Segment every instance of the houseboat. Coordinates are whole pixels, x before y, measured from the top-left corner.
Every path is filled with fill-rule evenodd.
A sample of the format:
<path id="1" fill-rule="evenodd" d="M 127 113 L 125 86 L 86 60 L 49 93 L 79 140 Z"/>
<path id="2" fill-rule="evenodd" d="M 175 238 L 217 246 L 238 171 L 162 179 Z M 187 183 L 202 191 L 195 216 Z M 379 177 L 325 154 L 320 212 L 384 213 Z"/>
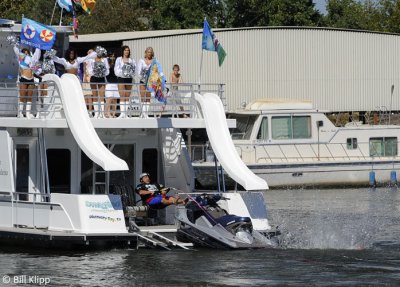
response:
<path id="1" fill-rule="evenodd" d="M 21 32 L 21 25 L 8 22 L 0 30 L 2 51 L 0 58 L 0 188 L 0 242 L 27 247 L 39 245 L 63 248 L 113 246 L 117 245 L 137 247 L 140 240 L 155 242 L 139 231 L 127 228 L 126 213 L 127 198 L 133 198 L 129 204 L 136 205 L 134 188 L 139 182 L 139 175 L 143 172 L 149 172 L 153 179 L 183 194 L 191 194 L 194 190 L 194 171 L 180 129 L 207 129 L 219 161 L 232 178 L 238 181 L 247 192 L 229 192 L 224 195 L 226 199 L 225 211 L 251 219 L 253 229 L 264 233 L 270 229 L 264 204 L 257 206 L 265 211 L 252 209 L 252 201 L 259 201 L 268 186 L 265 181 L 252 173 L 243 163 L 237 154 L 227 129 L 235 126 L 235 120 L 226 120 L 222 104 L 216 88 L 214 93 L 205 93 L 199 85 L 187 85 L 179 90 L 186 89 L 181 100 L 168 99 L 166 106 L 153 99 L 145 105 L 140 101 L 139 85 L 133 84 L 126 116 L 120 118 L 90 117 L 85 102 L 81 83 L 75 75 L 65 74 L 60 77 L 54 74 L 44 75 L 42 83 L 35 86 L 30 117 L 20 116 L 26 113 L 19 104 L 18 66 L 12 47 L 6 40 L 7 36 Z M 175 206 L 170 206 L 158 212 L 159 223 L 175 225 Z M 58 51 L 66 51 L 68 28 L 56 27 Z M 178 117 L 183 113 L 187 117 Z"/>
<path id="2" fill-rule="evenodd" d="M 399 145 L 400 129 L 398 125 L 380 123 L 375 116 L 375 121 L 351 121 L 342 126 L 335 125 L 328 116 L 329 112 L 316 110 L 309 101 L 303 101 L 276 99 L 260 99 L 249 104 L 244 108 L 234 113 L 228 113 L 227 118 L 236 119 L 237 127 L 231 130 L 231 136 L 238 154 L 243 161 L 255 174 L 268 181 L 270 187 L 283 188 L 287 187 L 358 186 L 397 184 L 397 176 L 400 166 Z M 199 147 L 194 145 L 192 158 L 198 184 L 202 188 L 214 188 L 217 184 L 217 179 L 214 159 L 212 149 L 206 146 Z M 228 186 L 233 187 L 235 183 L 228 176 L 224 179 Z"/>

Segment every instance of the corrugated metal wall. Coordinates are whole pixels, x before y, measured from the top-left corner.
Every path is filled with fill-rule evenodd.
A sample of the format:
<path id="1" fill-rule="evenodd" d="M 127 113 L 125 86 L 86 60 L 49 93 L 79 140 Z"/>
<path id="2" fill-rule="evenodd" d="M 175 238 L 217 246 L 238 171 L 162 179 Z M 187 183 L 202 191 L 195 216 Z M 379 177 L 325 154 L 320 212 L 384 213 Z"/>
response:
<path id="1" fill-rule="evenodd" d="M 395 85 L 392 110 L 400 110 L 400 36 L 396 35 L 351 31 L 320 29 L 310 29 L 266 28 L 264 29 L 241 29 L 216 32 L 217 37 L 227 53 L 225 61 L 219 68 L 216 53 L 204 51 L 203 60 L 202 83 L 226 83 L 225 87 L 228 109 L 233 110 L 240 107 L 242 102 L 248 103 L 256 98 L 282 98 L 311 100 L 317 109 L 337 111 L 365 111 L 376 110 L 380 105 L 389 108 L 391 97 L 391 85 Z M 152 46 L 163 67 L 165 75 L 169 75 L 173 64 L 178 63 L 181 67 L 181 71 L 185 82 L 198 82 L 201 58 L 201 33 L 192 34 L 124 41 L 131 47 L 134 59 L 142 57 L 146 46 Z"/>

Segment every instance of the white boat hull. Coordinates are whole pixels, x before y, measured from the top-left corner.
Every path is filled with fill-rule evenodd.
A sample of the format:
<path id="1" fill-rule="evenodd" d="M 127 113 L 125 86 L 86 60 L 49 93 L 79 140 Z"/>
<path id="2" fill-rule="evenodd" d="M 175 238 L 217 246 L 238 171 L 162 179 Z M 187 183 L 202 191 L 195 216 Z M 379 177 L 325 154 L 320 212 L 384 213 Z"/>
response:
<path id="1" fill-rule="evenodd" d="M 257 175 L 267 181 L 270 187 L 278 188 L 283 187 L 297 187 L 342 186 L 366 186 L 371 185 L 371 176 L 370 174 L 373 170 L 375 179 L 377 185 L 386 185 L 395 183 L 392 172 L 396 172 L 396 177 L 400 167 L 400 162 L 395 162 L 381 161 L 379 162 L 327 162 L 313 163 L 285 164 L 268 164 L 248 165 L 249 168 Z M 198 184 L 198 188 L 215 188 L 217 184 L 215 166 L 210 164 L 194 164 L 194 168 Z M 225 175 L 225 182 L 228 188 L 235 188 L 234 183 L 229 177 Z"/>

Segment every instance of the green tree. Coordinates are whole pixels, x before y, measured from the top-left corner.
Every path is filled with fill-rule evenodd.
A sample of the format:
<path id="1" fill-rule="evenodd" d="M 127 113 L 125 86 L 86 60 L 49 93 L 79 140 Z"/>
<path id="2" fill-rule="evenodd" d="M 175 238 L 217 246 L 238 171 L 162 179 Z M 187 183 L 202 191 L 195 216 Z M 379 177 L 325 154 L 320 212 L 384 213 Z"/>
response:
<path id="1" fill-rule="evenodd" d="M 315 9 L 315 5 L 312 0 L 272 0 L 268 1 L 262 0 L 244 0 L 242 1 L 228 0 L 227 3 L 229 19 L 228 20 L 229 25 L 233 27 L 270 26 L 320 26 L 323 22 L 323 16 Z"/>

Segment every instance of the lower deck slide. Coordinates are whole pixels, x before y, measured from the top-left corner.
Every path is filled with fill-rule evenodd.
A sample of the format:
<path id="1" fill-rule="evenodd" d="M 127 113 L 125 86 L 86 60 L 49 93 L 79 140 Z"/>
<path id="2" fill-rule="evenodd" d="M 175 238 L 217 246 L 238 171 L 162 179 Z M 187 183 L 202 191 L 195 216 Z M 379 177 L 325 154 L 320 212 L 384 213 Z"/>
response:
<path id="1" fill-rule="evenodd" d="M 212 147 L 215 154 L 222 166 L 232 179 L 233 179 L 240 184 L 247 190 L 261 190 L 268 189 L 268 185 L 266 181 L 254 174 L 243 162 L 239 156 L 232 141 L 229 131 L 222 102 L 218 96 L 207 92 L 205 95 L 195 94 L 195 99 L 200 104 L 205 123 L 208 136 Z"/>

